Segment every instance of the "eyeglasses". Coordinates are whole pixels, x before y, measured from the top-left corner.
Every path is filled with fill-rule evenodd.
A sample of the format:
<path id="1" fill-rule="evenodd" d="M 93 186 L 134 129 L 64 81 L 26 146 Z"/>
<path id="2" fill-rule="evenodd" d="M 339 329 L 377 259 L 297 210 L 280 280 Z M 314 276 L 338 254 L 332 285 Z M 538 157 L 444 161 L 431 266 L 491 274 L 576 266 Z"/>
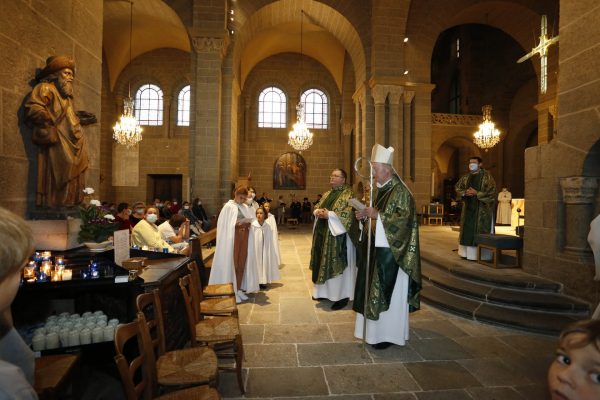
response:
<path id="1" fill-rule="evenodd" d="M 344 176 L 336 174 L 332 174 L 329 176 L 333 178 L 335 177 L 340 178 Z"/>

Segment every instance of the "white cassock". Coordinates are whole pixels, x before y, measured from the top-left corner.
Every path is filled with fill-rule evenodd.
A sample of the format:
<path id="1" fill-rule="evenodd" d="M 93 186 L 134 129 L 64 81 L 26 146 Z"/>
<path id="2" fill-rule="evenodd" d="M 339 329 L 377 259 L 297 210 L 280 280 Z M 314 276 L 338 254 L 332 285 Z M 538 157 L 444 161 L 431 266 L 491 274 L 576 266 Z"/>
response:
<path id="1" fill-rule="evenodd" d="M 328 227 L 330 232 L 333 236 L 346 235 L 347 259 L 347 265 L 342 274 L 328 280 L 323 284 L 314 284 L 312 296 L 316 299 L 321 298 L 325 298 L 335 302 L 347 298 L 353 301 L 357 273 L 356 260 L 356 253 L 355 248 L 345 228 L 335 213 L 336 212 L 330 210 L 328 213 Z M 313 231 L 317 221 L 316 217 L 313 226 Z"/>
<path id="2" fill-rule="evenodd" d="M 512 194 L 506 190 L 502 190 L 498 195 L 498 202 L 496 220 L 497 224 L 507 225 L 511 225 L 511 204 Z"/>
<path id="3" fill-rule="evenodd" d="M 259 292 L 259 284 L 267 284 L 280 279 L 279 269 L 270 225 L 265 222 L 261 226 L 257 220 L 256 220 L 252 222 L 251 227 L 248 244 L 252 251 L 253 256 L 247 259 L 245 274 L 242 283 L 242 288 L 248 293 Z"/>
<path id="4" fill-rule="evenodd" d="M 366 343 L 373 344 L 384 342 L 388 342 L 403 346 L 409 338 L 409 318 L 408 291 L 409 276 L 400 268 L 399 268 L 389 307 L 387 311 L 380 313 L 378 320 L 373 320 L 367 319 L 366 328 Z M 379 217 L 376 221 L 375 243 L 375 247 L 390 247 L 386 237 L 384 227 Z M 361 313 L 356 313 L 355 332 L 355 337 L 362 339 L 364 318 Z"/>
<path id="5" fill-rule="evenodd" d="M 245 204 L 238 205 L 234 200 L 229 200 L 224 206 L 218 216 L 216 246 L 209 280 L 209 284 L 218 284 L 233 283 L 235 294 L 238 290 L 236 280 L 233 253 L 235 233 L 235 226 L 238 220 L 238 215 L 241 214 L 245 218 L 256 218 L 253 214 L 253 210 Z M 253 257 L 253 249 L 248 247 L 248 257 Z M 236 295 L 236 301 L 241 301 Z"/>
<path id="6" fill-rule="evenodd" d="M 278 232 L 277 223 L 274 215 L 270 213 L 269 214 L 269 215 L 265 222 L 268 223 L 271 228 L 274 246 L 275 246 L 275 250 L 277 259 L 277 265 L 280 266 L 281 264 L 280 249 L 278 236 Z"/>

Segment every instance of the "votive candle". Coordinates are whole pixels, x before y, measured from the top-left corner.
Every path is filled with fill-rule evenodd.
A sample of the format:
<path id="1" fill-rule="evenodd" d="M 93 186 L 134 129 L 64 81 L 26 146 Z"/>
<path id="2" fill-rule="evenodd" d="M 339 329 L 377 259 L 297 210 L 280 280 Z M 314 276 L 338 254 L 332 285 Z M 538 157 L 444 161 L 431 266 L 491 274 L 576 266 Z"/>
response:
<path id="1" fill-rule="evenodd" d="M 64 269 L 62 272 L 62 280 L 71 280 L 72 278 L 72 270 L 70 269 Z"/>

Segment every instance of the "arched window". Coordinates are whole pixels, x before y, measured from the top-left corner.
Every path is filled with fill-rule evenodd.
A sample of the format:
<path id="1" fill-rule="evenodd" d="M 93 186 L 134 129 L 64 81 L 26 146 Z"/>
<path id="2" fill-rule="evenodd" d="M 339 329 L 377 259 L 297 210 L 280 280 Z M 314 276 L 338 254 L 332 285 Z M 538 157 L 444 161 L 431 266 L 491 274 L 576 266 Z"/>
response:
<path id="1" fill-rule="evenodd" d="M 317 89 L 308 89 L 301 96 L 301 101 L 304 105 L 305 121 L 308 128 L 319 129 L 328 129 L 328 102 L 327 95 L 323 92 Z"/>
<path id="2" fill-rule="evenodd" d="M 189 126 L 190 120 L 190 84 L 181 89 L 178 96 L 177 111 L 177 126 Z"/>
<path id="3" fill-rule="evenodd" d="M 163 123 L 163 95 L 162 91 L 158 86 L 150 84 L 145 84 L 140 87 L 136 93 L 135 98 L 135 115 L 140 125 L 146 125 L 161 126 Z"/>
<path id="4" fill-rule="evenodd" d="M 258 127 L 273 128 L 286 128 L 286 106 L 287 102 L 286 97 L 282 90 L 276 87 L 268 87 L 261 92 L 259 96 Z"/>

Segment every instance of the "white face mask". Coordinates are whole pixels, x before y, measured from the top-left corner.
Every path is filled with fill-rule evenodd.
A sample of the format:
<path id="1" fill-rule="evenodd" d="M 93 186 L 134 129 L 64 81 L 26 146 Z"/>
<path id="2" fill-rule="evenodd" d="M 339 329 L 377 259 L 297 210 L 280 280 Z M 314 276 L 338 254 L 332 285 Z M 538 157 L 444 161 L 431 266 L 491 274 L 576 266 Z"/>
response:
<path id="1" fill-rule="evenodd" d="M 185 207 L 184 205 L 184 209 L 188 210 L 190 208 L 187 204 Z"/>
<path id="2" fill-rule="evenodd" d="M 476 163 L 469 163 L 469 170 L 473 172 L 474 172 L 478 170 L 478 164 Z"/>
<path id="3" fill-rule="evenodd" d="M 144 214 L 145 210 L 144 208 L 138 208 L 135 210 L 137 214 Z"/>
<path id="4" fill-rule="evenodd" d="M 128 216 L 129 215 L 133 214 L 132 213 L 132 212 L 129 208 L 127 211 Z"/>
<path id="5" fill-rule="evenodd" d="M 147 222 L 154 223 L 157 221 L 158 217 L 156 214 L 149 214 L 145 216 L 147 217 L 146 218 Z"/>
<path id="6" fill-rule="evenodd" d="M 202 202 L 200 201 L 199 200 L 197 204 L 199 205 L 202 205 Z"/>

